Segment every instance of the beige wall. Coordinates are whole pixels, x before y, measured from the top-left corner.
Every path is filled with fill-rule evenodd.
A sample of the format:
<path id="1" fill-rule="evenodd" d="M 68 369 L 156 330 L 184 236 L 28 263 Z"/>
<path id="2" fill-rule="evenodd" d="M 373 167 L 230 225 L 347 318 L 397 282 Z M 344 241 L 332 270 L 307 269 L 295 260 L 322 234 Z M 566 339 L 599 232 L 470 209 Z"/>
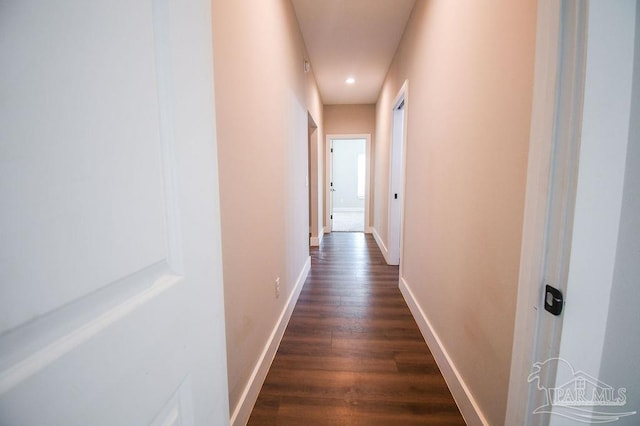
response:
<path id="1" fill-rule="evenodd" d="M 375 131 L 376 109 L 375 104 L 359 104 L 355 105 L 324 105 L 324 128 L 326 134 L 344 134 L 371 133 L 372 139 Z"/>
<path id="2" fill-rule="evenodd" d="M 353 105 L 324 105 L 323 113 L 324 123 L 324 138 L 326 143 L 326 135 L 339 134 L 371 134 L 371 149 L 372 155 L 370 167 L 371 173 L 371 180 L 370 185 L 371 191 L 370 204 L 373 205 L 373 178 L 374 156 L 376 121 L 376 106 L 373 104 L 357 104 Z M 327 217 L 328 219 L 329 212 L 325 210 L 324 219 L 324 226 L 328 225 Z M 373 209 L 369 208 L 370 218 L 369 223 L 373 223 Z M 323 201 L 326 207 L 326 194 L 324 194 Z M 323 179 L 326 179 L 327 170 L 325 174 Z"/>
<path id="3" fill-rule="evenodd" d="M 459 2 L 418 0 L 381 92 L 377 106 L 377 127 L 374 226 L 386 244 L 387 238 L 388 160 L 392 103 L 404 81 L 408 79 L 405 215 L 402 265 L 403 277 L 490 424 L 503 424 L 506 408 L 520 251 L 532 92 L 536 3 L 501 0 L 490 5 L 480 0 Z"/>
<path id="4" fill-rule="evenodd" d="M 312 73 L 305 74 L 303 68 L 305 50 L 292 6 L 289 0 L 254 2 L 213 0 L 213 25 L 222 235 L 230 407 L 233 412 L 293 288 L 294 284 L 308 257 L 309 195 L 305 182 L 308 171 L 308 110 L 313 116 L 321 135 L 322 107 Z M 280 277 L 281 295 L 276 299 L 274 285 L 275 277 Z"/>

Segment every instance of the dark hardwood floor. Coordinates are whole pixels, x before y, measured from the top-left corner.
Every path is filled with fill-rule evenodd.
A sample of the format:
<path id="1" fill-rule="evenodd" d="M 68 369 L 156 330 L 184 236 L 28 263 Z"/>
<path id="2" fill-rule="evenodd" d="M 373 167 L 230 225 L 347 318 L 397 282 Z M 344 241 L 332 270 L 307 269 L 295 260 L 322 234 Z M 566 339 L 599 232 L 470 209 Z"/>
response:
<path id="1" fill-rule="evenodd" d="M 321 248 L 312 250 L 312 266 L 282 341 L 249 420 L 248 425 L 465 425 L 464 421 L 398 288 L 398 268 L 387 265 L 373 238 L 361 233 L 333 233 L 325 236 Z"/>

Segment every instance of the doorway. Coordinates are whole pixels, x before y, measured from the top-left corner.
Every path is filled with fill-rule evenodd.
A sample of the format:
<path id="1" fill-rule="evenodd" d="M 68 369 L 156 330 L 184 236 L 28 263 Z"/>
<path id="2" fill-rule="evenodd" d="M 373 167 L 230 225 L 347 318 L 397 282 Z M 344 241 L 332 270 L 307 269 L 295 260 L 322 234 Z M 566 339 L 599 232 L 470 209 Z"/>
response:
<path id="1" fill-rule="evenodd" d="M 632 147 L 639 138 L 634 116 L 640 109 L 637 97 L 640 11 L 634 2 L 619 2 L 614 7 L 591 1 L 586 3 L 560 2 L 539 6 L 538 33 L 550 38 L 537 46 L 536 71 L 518 296 L 506 423 L 528 425 L 550 424 L 611 422 L 633 414 L 640 404 L 637 368 L 630 368 L 637 359 L 639 340 L 630 327 L 637 322 L 638 293 L 636 289 L 637 261 L 626 255 L 635 252 L 627 242 L 636 240 L 638 222 L 626 218 L 637 216 L 630 184 L 639 175 Z M 607 404 L 609 396 L 584 401 L 548 399 L 549 393 L 586 375 L 598 388 L 623 386 L 628 395 L 621 404 Z M 620 424 L 634 424 L 638 421 L 631 417 Z M 602 105 L 607 105 L 607 114 L 602 113 Z M 549 32 L 551 22 L 557 27 Z"/>
<path id="2" fill-rule="evenodd" d="M 401 256 L 402 226 L 402 213 L 404 201 L 404 166 L 406 123 L 406 91 L 407 83 L 405 82 L 396 98 L 394 105 L 392 119 L 392 134 L 390 158 L 389 208 L 388 236 L 388 257 L 387 262 L 391 265 L 399 265 Z"/>
<path id="3" fill-rule="evenodd" d="M 322 155 L 319 149 L 318 127 L 315 121 L 308 111 L 308 173 L 306 182 L 309 192 L 309 246 L 319 246 L 323 235 L 322 224 L 322 192 L 321 187 L 322 181 L 319 177 L 319 170 L 322 170 L 321 163 Z"/>
<path id="4" fill-rule="evenodd" d="M 327 187 L 328 223 L 330 232 L 367 232 L 369 225 L 369 179 L 370 175 L 369 166 L 370 150 L 369 143 L 370 139 L 369 135 L 335 135 L 327 137 L 328 157 L 328 183 Z"/>

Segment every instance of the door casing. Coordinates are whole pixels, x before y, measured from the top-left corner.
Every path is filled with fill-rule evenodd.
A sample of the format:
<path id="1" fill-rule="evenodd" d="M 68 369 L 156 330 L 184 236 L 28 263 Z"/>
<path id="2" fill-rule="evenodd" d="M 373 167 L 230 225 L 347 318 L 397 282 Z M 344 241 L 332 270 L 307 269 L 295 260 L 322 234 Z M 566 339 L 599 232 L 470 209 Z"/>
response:
<path id="1" fill-rule="evenodd" d="M 408 81 L 404 81 L 393 103 L 392 116 L 392 135 L 389 156 L 390 160 L 388 206 L 387 263 L 391 265 L 400 265 L 400 277 L 402 277 L 402 245 L 404 225 L 405 183 L 405 175 L 407 136 L 408 92 Z"/>
<path id="2" fill-rule="evenodd" d="M 604 227 L 610 235 L 617 233 L 615 204 L 619 201 L 609 194 L 622 195 L 620 170 L 625 168 L 621 145 L 626 143 L 624 126 L 625 114 L 629 114 L 632 79 L 630 70 L 633 61 L 628 32 L 611 31 L 611 26 L 630 28 L 630 17 L 623 21 L 621 14 L 627 15 L 628 2 L 616 4 L 618 8 L 589 14 L 593 2 L 551 1 L 538 1 L 538 14 L 534 92 L 520 270 L 506 424 L 538 425 L 562 419 L 532 414 L 532 410 L 541 405 L 535 383 L 526 383 L 534 363 L 564 355 L 563 350 L 567 341 L 574 341 L 570 345 L 573 352 L 587 350 L 577 338 L 576 324 L 585 324 L 577 318 L 589 319 L 600 325 L 606 322 L 608 282 L 603 279 L 594 284 L 584 280 L 575 286 L 576 271 L 597 271 L 607 267 L 603 262 L 612 261 L 611 250 L 603 247 L 611 243 L 609 235 L 603 239 Z M 555 318 L 543 309 L 545 284 L 560 288 L 565 294 L 565 313 Z M 580 368 L 597 377 L 601 362 L 600 355 L 590 355 L 568 360 L 583 363 L 572 367 Z M 605 37 L 619 37 L 608 40 L 609 46 L 621 46 L 613 64 L 606 50 L 589 28 L 594 22 Z M 599 151 L 609 149 L 603 134 L 611 138 L 611 155 L 615 160 L 598 162 Z M 539 382 L 547 388 L 556 386 L 556 371 L 550 370 Z M 604 343 L 601 337 L 589 337 L 589 352 L 600 353 L 597 346 Z M 616 113 L 601 116 L 594 112 L 603 104 Z M 593 270 L 585 259 L 598 259 L 599 267 Z M 583 244 L 571 246 L 580 231 Z M 590 200 L 591 205 L 580 201 L 580 194 Z M 572 298 L 567 297 L 567 291 L 574 291 Z M 605 181 L 608 185 L 606 191 L 601 191 Z M 602 202 L 598 212 L 592 208 Z M 591 241 L 585 244 L 585 232 Z M 594 330 L 588 336 L 601 333 Z M 598 47 L 591 51 L 591 43 Z"/>

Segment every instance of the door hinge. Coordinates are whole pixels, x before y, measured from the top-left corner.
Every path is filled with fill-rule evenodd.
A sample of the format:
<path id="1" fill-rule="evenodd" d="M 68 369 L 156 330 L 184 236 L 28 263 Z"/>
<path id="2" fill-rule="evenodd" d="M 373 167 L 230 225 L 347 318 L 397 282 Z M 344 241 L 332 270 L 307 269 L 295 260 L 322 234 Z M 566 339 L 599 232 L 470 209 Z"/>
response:
<path id="1" fill-rule="evenodd" d="M 330 152 L 333 153 L 333 148 L 332 149 L 331 147 Z"/>
<path id="2" fill-rule="evenodd" d="M 330 218 L 333 219 L 333 215 L 330 215 Z"/>

